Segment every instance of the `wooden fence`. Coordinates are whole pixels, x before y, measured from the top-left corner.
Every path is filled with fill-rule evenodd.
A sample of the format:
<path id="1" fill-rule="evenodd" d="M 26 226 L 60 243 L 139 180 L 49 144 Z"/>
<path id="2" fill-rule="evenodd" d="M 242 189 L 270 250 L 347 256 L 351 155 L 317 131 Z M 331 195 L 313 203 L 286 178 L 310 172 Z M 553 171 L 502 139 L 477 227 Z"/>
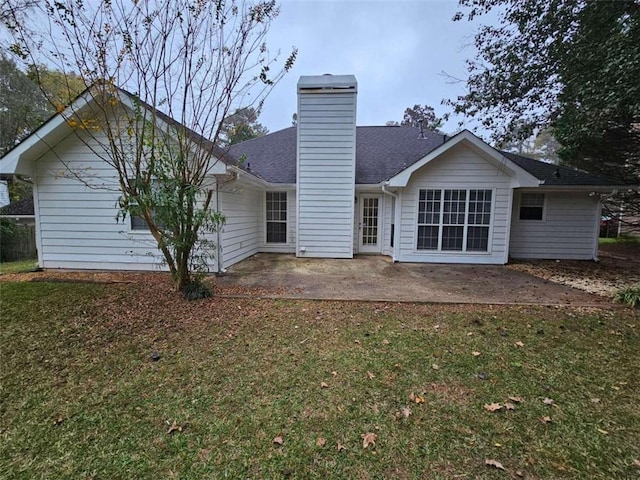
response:
<path id="1" fill-rule="evenodd" d="M 15 225 L 10 232 L 3 229 L 3 233 L 0 238 L 0 261 L 5 262 L 24 260 L 36 258 L 37 254 L 35 238 L 35 226 Z"/>

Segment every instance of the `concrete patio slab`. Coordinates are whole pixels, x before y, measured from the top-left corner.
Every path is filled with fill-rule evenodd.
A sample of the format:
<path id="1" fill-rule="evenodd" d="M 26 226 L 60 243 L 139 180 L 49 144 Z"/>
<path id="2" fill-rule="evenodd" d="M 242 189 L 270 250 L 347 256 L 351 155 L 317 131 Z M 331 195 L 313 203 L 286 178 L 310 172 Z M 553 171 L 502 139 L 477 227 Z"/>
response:
<path id="1" fill-rule="evenodd" d="M 602 306 L 610 303 L 609 299 L 555 283 L 501 266 L 393 263 L 389 257 L 360 255 L 348 260 L 334 259 L 308 259 L 282 254 L 257 254 L 233 266 L 224 276 L 218 277 L 216 282 L 222 285 L 236 285 L 246 288 L 267 289 L 280 292 L 269 296 L 288 298 L 382 301 L 463 303 L 508 304 L 575 305 Z"/>

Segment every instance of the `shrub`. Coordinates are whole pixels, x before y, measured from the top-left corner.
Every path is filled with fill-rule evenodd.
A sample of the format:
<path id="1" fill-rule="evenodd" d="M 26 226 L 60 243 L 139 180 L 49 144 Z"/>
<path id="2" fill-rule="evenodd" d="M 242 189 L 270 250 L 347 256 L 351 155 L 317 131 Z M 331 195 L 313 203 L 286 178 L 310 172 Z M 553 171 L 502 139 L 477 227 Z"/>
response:
<path id="1" fill-rule="evenodd" d="M 212 287 L 208 284 L 204 283 L 203 279 L 199 276 L 192 279 L 187 283 L 184 286 L 181 291 L 185 299 L 190 300 L 195 300 L 199 299 L 208 298 L 213 295 L 213 291 Z"/>
<path id="2" fill-rule="evenodd" d="M 616 293 L 614 298 L 616 302 L 624 303 L 634 308 L 640 308 L 640 284 L 635 285 L 626 287 L 619 289 Z"/>

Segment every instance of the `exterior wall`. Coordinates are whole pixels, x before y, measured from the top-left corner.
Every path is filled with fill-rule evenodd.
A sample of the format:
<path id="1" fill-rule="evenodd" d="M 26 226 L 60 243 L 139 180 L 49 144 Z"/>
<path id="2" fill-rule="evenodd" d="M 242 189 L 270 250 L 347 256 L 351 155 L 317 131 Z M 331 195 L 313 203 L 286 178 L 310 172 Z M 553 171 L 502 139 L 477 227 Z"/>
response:
<path id="1" fill-rule="evenodd" d="M 36 240 L 38 247 L 40 267 L 47 268 L 117 270 L 165 270 L 162 255 L 157 248 L 155 240 L 149 232 L 142 230 L 130 230 L 130 218 L 116 222 L 118 192 L 117 173 L 99 158 L 82 142 L 74 135 L 70 135 L 54 147 L 54 153 L 46 154 L 35 162 L 35 190 L 34 201 L 36 217 Z M 220 240 L 222 251 L 222 266 L 226 268 L 258 251 L 260 244 L 260 227 L 262 219 L 259 209 L 263 196 L 262 191 L 236 181 L 231 184 L 225 184 L 219 195 L 219 207 L 227 217 L 227 222 L 220 232 Z M 72 170 L 85 171 L 92 184 L 102 188 L 90 188 L 77 179 L 59 175 L 65 171 L 57 156 L 64 159 Z M 210 271 L 217 271 L 217 259 L 210 266 Z M 218 208 L 214 200 L 211 208 Z M 213 233 L 213 240 L 217 242 L 217 236 Z"/>
<path id="2" fill-rule="evenodd" d="M 258 252 L 261 243 L 260 232 L 260 226 L 263 222 L 260 212 L 260 206 L 263 202 L 264 192 L 236 181 L 221 188 L 219 195 L 220 207 L 226 218 L 226 222 L 221 231 L 221 247 L 223 268 L 227 268 L 240 261 Z"/>
<path id="3" fill-rule="evenodd" d="M 54 152 L 45 154 L 35 162 L 34 175 L 35 190 L 34 201 L 37 227 L 36 234 L 40 267 L 47 268 L 129 270 L 148 270 L 161 269 L 161 256 L 155 245 L 153 237 L 147 232 L 130 230 L 130 220 L 116 222 L 118 192 L 117 173 L 93 153 L 90 148 L 72 134 L 53 147 Z M 72 171 L 80 172 L 91 184 L 100 188 L 91 188 L 76 179 L 61 175 L 65 170 L 58 158 L 63 158 Z M 94 144 L 93 148 L 98 149 L 100 145 Z"/>
<path id="4" fill-rule="evenodd" d="M 297 255 L 307 257 L 351 258 L 353 254 L 353 230 L 355 183 L 355 125 L 356 97 L 355 88 L 340 90 L 300 90 L 298 97 L 297 222 Z"/>
<path id="5" fill-rule="evenodd" d="M 590 197 L 588 192 L 554 192 L 538 189 L 526 191 L 545 194 L 545 202 L 543 212 L 543 220 L 519 220 L 520 191 L 516 191 L 511 222 L 511 235 L 509 253 L 512 258 L 528 259 L 578 259 L 587 260 L 597 258 L 597 243 L 599 234 L 600 204 L 596 197 Z"/>
<path id="6" fill-rule="evenodd" d="M 465 146 L 457 145 L 413 174 L 409 183 L 401 192 L 396 204 L 400 206 L 400 224 L 395 227 L 396 260 L 404 262 L 503 264 L 507 262 L 507 248 L 510 220 L 511 197 L 512 193 L 511 178 L 504 172 Z M 493 189 L 492 209 L 488 252 L 425 251 L 416 249 L 417 238 L 418 198 L 419 190 L 428 188 L 477 189 Z"/>
<path id="7" fill-rule="evenodd" d="M 396 199 L 386 194 L 383 197 L 383 213 L 381 218 L 383 231 L 382 240 L 382 253 L 389 256 L 393 256 L 393 248 L 391 245 L 392 227 L 395 221 L 394 207 Z"/>

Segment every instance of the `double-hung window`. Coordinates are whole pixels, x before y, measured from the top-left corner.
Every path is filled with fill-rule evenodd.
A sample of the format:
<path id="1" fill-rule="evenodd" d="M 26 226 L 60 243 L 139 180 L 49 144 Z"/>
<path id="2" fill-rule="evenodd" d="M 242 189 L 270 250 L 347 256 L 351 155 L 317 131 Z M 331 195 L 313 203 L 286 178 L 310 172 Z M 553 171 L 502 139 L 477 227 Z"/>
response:
<path id="1" fill-rule="evenodd" d="M 287 192 L 266 192 L 266 243 L 287 243 Z"/>
<path id="2" fill-rule="evenodd" d="M 478 189 L 424 189 L 419 191 L 418 208 L 417 250 L 478 252 L 487 252 L 489 247 L 489 234 L 491 218 L 492 200 L 492 190 Z"/>
<path id="3" fill-rule="evenodd" d="M 543 220 L 544 204 L 544 194 L 538 193 L 521 193 L 520 199 L 519 220 Z"/>

